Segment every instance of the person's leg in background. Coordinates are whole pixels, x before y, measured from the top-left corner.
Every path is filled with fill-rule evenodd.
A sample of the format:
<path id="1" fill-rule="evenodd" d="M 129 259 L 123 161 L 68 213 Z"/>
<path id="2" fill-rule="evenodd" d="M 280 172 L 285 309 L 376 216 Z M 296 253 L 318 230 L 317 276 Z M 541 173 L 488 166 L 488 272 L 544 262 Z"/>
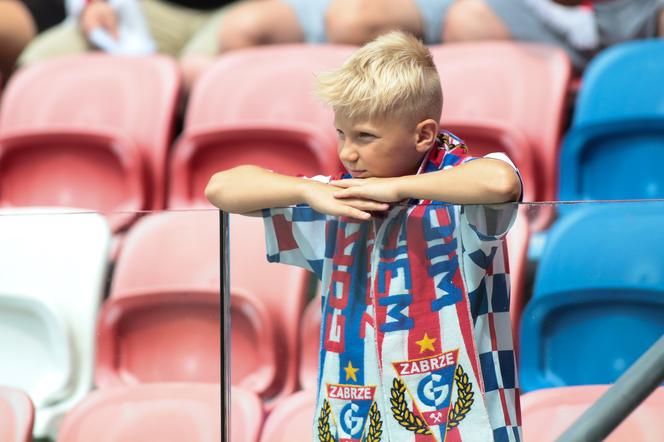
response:
<path id="1" fill-rule="evenodd" d="M 294 43 L 314 40 L 318 37 L 312 34 L 311 28 L 316 18 L 305 20 L 308 24 L 304 29 L 301 25 L 304 15 L 314 16 L 316 11 L 325 11 L 320 7 L 329 0 L 246 0 L 217 10 L 193 37 L 180 54 L 180 61 L 186 88 L 190 88 L 203 71 L 209 67 L 220 53 L 243 48 L 265 44 Z M 322 17 L 319 21 L 322 24 Z"/>
<path id="2" fill-rule="evenodd" d="M 162 0 L 140 0 L 140 6 L 147 26 L 155 42 L 159 53 L 176 56 L 192 35 L 206 20 L 208 13 L 178 6 Z M 73 18 L 71 18 L 40 35 L 28 46 L 19 59 L 19 65 L 25 65 L 53 57 L 86 52 L 93 49 L 85 36 L 80 23 Z"/>
<path id="3" fill-rule="evenodd" d="M 457 42 L 483 40 L 506 40 L 512 38 L 509 28 L 504 22 L 484 0 L 456 0 L 450 6 L 444 19 L 444 23 L 442 31 L 442 41 L 447 42 Z"/>
<path id="4" fill-rule="evenodd" d="M 2 0 L 0 3 L 0 71 L 3 81 L 7 79 L 13 70 L 17 59 L 19 55 L 28 44 L 37 34 L 37 27 L 29 11 L 20 1 L 10 0 Z"/>
<path id="5" fill-rule="evenodd" d="M 408 32 L 421 38 L 428 42 L 425 33 L 425 18 L 419 9 L 415 0 L 332 0 L 327 11 L 325 27 L 327 40 L 333 43 L 362 45 L 382 34 L 397 29 Z M 435 14 L 433 10 L 426 13 Z"/>

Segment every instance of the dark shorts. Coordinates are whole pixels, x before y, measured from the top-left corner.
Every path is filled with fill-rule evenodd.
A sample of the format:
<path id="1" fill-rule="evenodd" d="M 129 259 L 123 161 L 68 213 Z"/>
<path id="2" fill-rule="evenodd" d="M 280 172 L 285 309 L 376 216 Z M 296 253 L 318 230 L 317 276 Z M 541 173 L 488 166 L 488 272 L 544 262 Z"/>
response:
<path id="1" fill-rule="evenodd" d="M 38 33 L 43 31 L 61 22 L 66 16 L 64 0 L 22 0 L 22 2 L 30 12 L 37 27 Z"/>

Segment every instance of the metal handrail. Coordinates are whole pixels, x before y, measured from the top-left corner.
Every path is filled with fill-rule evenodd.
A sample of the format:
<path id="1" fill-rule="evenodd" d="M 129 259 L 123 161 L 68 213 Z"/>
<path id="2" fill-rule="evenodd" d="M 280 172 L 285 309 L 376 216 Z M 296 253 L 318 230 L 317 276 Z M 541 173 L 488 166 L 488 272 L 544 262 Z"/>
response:
<path id="1" fill-rule="evenodd" d="M 220 211 L 220 295 L 221 334 L 220 353 L 222 359 L 221 368 L 221 392 L 222 396 L 221 419 L 221 432 L 223 441 L 230 441 L 231 386 L 231 370 L 230 366 L 231 344 L 230 288 L 230 261 L 229 252 L 230 248 L 229 239 L 229 218 L 227 213 Z"/>
<path id="2" fill-rule="evenodd" d="M 630 367 L 615 383 L 558 438 L 557 442 L 591 442 L 603 440 L 628 417 L 630 413 L 650 395 L 664 380 L 664 335 Z"/>

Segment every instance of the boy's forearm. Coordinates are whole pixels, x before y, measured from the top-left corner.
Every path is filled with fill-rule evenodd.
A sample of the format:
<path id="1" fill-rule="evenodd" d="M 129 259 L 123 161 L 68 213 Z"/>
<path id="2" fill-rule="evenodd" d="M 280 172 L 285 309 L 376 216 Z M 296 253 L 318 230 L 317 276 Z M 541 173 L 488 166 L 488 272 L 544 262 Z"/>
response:
<path id="1" fill-rule="evenodd" d="M 412 198 L 426 200 L 443 201 L 456 204 L 487 204 L 517 201 L 521 192 L 521 183 L 516 173 L 512 167 L 503 161 L 495 159 L 481 158 L 450 169 L 424 174 L 400 177 L 398 182 L 399 194 L 403 199 Z"/>
<path id="2" fill-rule="evenodd" d="M 255 166 L 246 165 L 216 173 L 211 178 L 205 190 L 206 197 L 213 205 L 227 212 L 244 214 L 271 207 L 283 207 L 298 204 L 304 202 L 304 188 L 307 180 L 299 178 L 277 174 L 265 169 Z"/>

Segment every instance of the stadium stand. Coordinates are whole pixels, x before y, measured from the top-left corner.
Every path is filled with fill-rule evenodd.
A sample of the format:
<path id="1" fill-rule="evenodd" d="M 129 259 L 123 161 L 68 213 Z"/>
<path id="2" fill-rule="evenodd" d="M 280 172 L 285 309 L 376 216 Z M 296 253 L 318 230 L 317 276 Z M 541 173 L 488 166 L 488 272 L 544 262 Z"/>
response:
<path id="1" fill-rule="evenodd" d="M 183 207 L 202 204 L 209 207 L 202 194 L 205 185 L 214 172 L 243 164 L 254 164 L 287 174 L 310 176 L 320 174 L 330 175 L 342 169 L 336 153 L 337 139 L 331 110 L 318 101 L 313 93 L 314 74 L 338 67 L 352 51 L 351 47 L 327 45 L 321 46 L 285 45 L 246 49 L 225 55 L 200 77 L 195 85 L 188 105 L 184 131 L 174 150 L 172 161 L 169 207 Z"/>
<path id="2" fill-rule="evenodd" d="M 0 329 L 0 377 L 4 383 L 21 389 L 30 396 L 36 409 L 34 437 L 52 436 L 57 430 L 57 426 L 64 413 L 89 392 L 93 384 L 95 323 L 106 280 L 107 259 L 110 242 L 110 230 L 104 218 L 96 214 L 69 214 L 37 213 L 37 209 L 14 209 L 11 216 L 5 212 L 0 218 Z"/>
<path id="3" fill-rule="evenodd" d="M 22 391 L 15 388 L 0 386 L 0 440 L 7 442 L 32 442 L 32 430 L 34 419 L 34 407 L 29 397 Z"/>
<path id="4" fill-rule="evenodd" d="M 165 57 L 114 57 L 98 54 L 88 54 L 60 58 L 35 65 L 20 71 L 12 78 L 4 94 L 0 115 L 0 177 L 3 190 L 0 201 L 4 205 L 18 206 L 41 205 L 83 207 L 103 212 L 116 211 L 128 212 L 163 207 L 165 194 L 166 159 L 173 133 L 173 122 L 180 81 L 176 63 Z M 125 213 L 112 215 L 110 219 L 114 232 L 127 227 L 137 215 Z"/>
<path id="5" fill-rule="evenodd" d="M 444 93 L 442 124 L 444 129 L 447 119 L 468 124 L 495 121 L 497 126 L 510 126 L 523 133 L 530 146 L 534 160 L 534 166 L 538 173 L 534 174 L 536 200 L 555 200 L 557 189 L 557 169 L 560 139 L 565 119 L 567 91 L 571 76 L 571 65 L 568 56 L 560 49 L 535 44 L 494 41 L 438 45 L 430 48 L 439 71 Z M 538 218 L 531 223 L 536 230 L 544 229 L 552 220 L 553 211 L 540 210 Z M 517 162 L 517 167 L 528 167 Z"/>
<path id="6" fill-rule="evenodd" d="M 553 387 L 590 384 L 608 384 L 613 382 L 664 333 L 664 279 L 662 274 L 664 238 L 659 232 L 664 219 L 660 205 L 646 204 L 613 204 L 580 208 L 553 225 L 536 276 L 533 297 L 524 311 L 521 324 L 521 385 L 524 391 Z"/>
<path id="7" fill-rule="evenodd" d="M 150 441 L 173 442 L 189 441 L 194 442 L 217 442 L 222 440 L 220 419 L 221 411 L 220 395 L 221 396 L 220 384 L 206 384 L 173 383 L 130 386 L 94 391 L 65 416 L 57 442 L 80 442 L 94 440 L 102 442 L 139 442 Z M 233 398 L 241 401 L 250 402 L 251 398 L 245 399 L 248 393 L 233 392 Z M 254 397 L 253 407 L 260 417 L 262 413 Z M 244 407 L 233 406 L 233 411 L 239 413 Z M 239 438 L 237 442 L 252 441 L 248 438 Z"/>
<path id="8" fill-rule="evenodd" d="M 523 417 L 523 438 L 529 442 L 553 442 L 591 405 L 608 389 L 609 385 L 594 385 L 556 388 L 540 390 L 526 394 L 521 397 L 521 402 Z M 635 441 L 644 442 L 654 442 L 659 441 L 664 433 L 664 425 L 661 418 L 664 407 L 664 387 L 659 387 L 624 421 L 604 441 L 609 442 Z"/>
<path id="9" fill-rule="evenodd" d="M 664 57 L 664 40 L 648 40 L 621 44 L 612 47 L 596 57 L 585 72 L 577 103 L 572 125 L 567 134 L 562 148 L 560 170 L 560 200 L 594 200 L 656 198 L 664 198 L 664 179 L 660 169 L 664 159 L 662 144 L 664 137 L 664 93 L 660 85 L 664 70 L 664 64 L 658 61 Z M 560 211 L 563 215 L 573 210 L 574 206 L 561 206 Z"/>
<path id="10" fill-rule="evenodd" d="M 96 382 L 100 388 L 151 382 L 220 382 L 219 243 L 218 214 L 212 211 L 162 213 L 144 217 L 130 230 L 118 260 L 109 298 L 105 303 L 100 314 L 97 337 L 98 344 Z M 276 358 L 272 320 L 258 296 L 249 289 L 233 284 L 231 301 L 233 360 L 233 384 L 243 385 L 261 395 L 267 395 L 275 380 Z"/>

